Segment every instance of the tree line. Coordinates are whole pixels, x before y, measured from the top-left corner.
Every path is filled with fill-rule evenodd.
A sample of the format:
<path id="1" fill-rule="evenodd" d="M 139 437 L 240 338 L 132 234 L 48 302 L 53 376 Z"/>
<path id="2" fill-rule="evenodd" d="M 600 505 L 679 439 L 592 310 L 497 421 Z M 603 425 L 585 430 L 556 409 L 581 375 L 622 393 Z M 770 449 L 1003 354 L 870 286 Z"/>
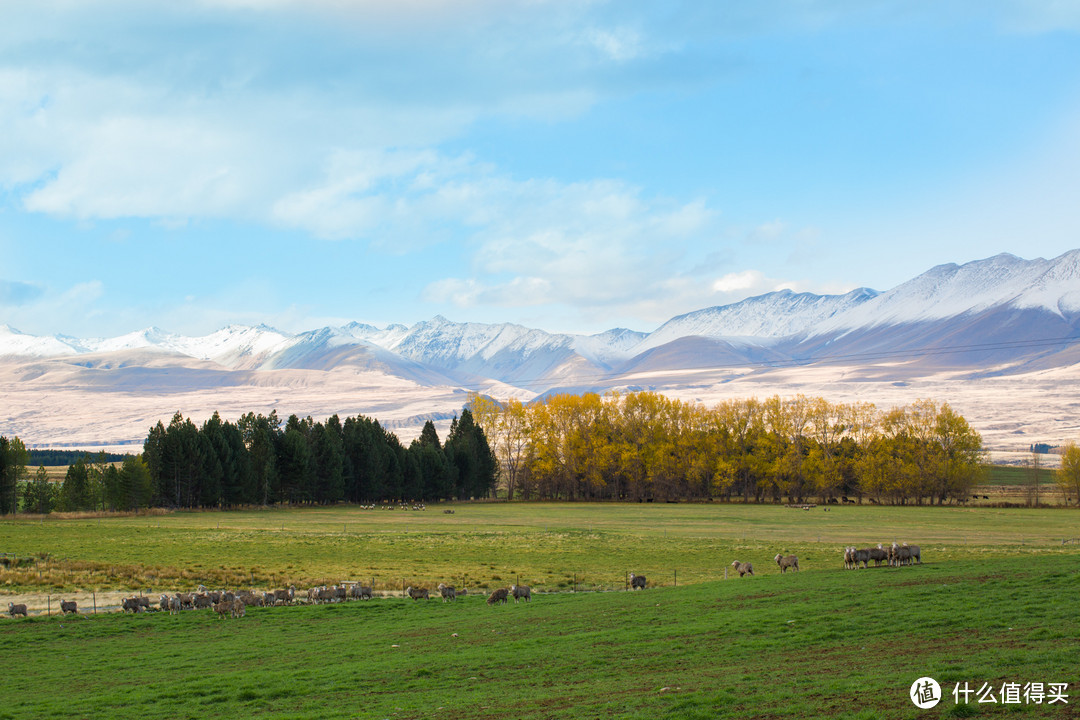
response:
<path id="1" fill-rule="evenodd" d="M 51 483 L 43 466 L 31 477 L 26 467 L 29 453 L 19 438 L 0 437 L 0 513 L 87 510 L 127 510 L 148 507 L 231 507 L 254 504 L 407 501 L 487 497 L 497 492 L 506 499 L 621 500 L 716 498 L 763 502 L 849 499 L 882 503 L 921 503 L 963 499 L 982 478 L 982 438 L 950 406 L 923 399 L 909 406 L 880 410 L 870 403 L 838 404 L 810 397 L 729 400 L 711 408 L 647 392 L 625 394 L 554 395 L 529 404 L 474 395 L 454 422 L 444 444 L 430 420 L 408 448 L 374 419 L 360 416 L 317 422 L 292 416 L 283 424 L 275 411 L 267 415 L 248 413 L 233 424 L 216 413 L 199 427 L 178 412 L 167 426 L 160 422 L 149 431 L 142 456 L 127 455 L 117 464 L 104 454 L 79 456 L 68 468 L 63 484 Z M 1080 447 L 1068 444 L 1056 478 L 1064 493 L 1080 497 Z"/>
<path id="2" fill-rule="evenodd" d="M 160 422 L 149 431 L 142 456 L 150 472 L 154 505 L 173 507 L 231 507 L 254 504 L 326 504 L 344 502 L 423 501 L 487 497 L 495 488 L 498 468 L 483 431 L 467 408 L 452 423 L 446 442 L 442 443 L 431 420 L 426 423 L 420 436 L 407 447 L 375 420 L 361 415 L 340 420 L 337 414 L 322 422 L 291 415 L 283 425 L 275 411 L 267 415 L 247 413 L 234 424 L 216 413 L 199 427 L 178 412 L 167 426 Z"/>
<path id="3" fill-rule="evenodd" d="M 468 405 L 484 428 L 502 465 L 504 490 L 508 498 L 638 500 L 716 497 L 760 502 L 852 499 L 883 503 L 936 502 L 965 498 L 979 479 L 984 461 L 981 436 L 948 405 L 927 400 L 883 411 L 868 403 L 838 404 L 810 397 L 731 399 L 711 408 L 648 392 L 554 395 L 528 404 L 512 399 L 502 402 L 474 395 Z"/>
<path id="4" fill-rule="evenodd" d="M 152 507 L 190 508 L 235 507 L 245 505 L 401 502 L 488 497 L 496 487 L 498 467 L 483 432 L 466 408 L 452 422 L 447 439 L 442 443 L 432 421 L 427 421 L 420 436 L 407 447 L 375 420 L 360 415 L 341 421 L 337 415 L 322 422 L 290 416 L 283 425 L 275 410 L 268 415 L 248 413 L 233 424 L 216 413 L 200 426 L 177 412 L 167 426 L 160 421 L 149 430 L 141 455 L 127 455 L 117 464 L 107 454 L 81 454 L 68 468 L 62 483 L 51 482 L 43 464 L 31 478 L 26 467 L 29 454 L 19 439 L 0 438 L 0 513 L 27 512 L 45 514 L 54 511 L 124 511 Z"/>

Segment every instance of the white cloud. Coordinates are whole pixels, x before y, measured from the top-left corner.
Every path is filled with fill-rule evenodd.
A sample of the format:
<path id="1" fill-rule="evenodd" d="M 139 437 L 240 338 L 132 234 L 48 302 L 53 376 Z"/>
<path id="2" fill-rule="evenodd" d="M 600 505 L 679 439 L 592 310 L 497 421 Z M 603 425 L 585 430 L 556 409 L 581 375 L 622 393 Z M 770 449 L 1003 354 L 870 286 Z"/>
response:
<path id="1" fill-rule="evenodd" d="M 756 287 L 759 288 L 768 282 L 762 272 L 755 270 L 746 270 L 727 274 L 715 280 L 711 286 L 713 291 L 719 293 L 732 293 L 750 290 Z"/>

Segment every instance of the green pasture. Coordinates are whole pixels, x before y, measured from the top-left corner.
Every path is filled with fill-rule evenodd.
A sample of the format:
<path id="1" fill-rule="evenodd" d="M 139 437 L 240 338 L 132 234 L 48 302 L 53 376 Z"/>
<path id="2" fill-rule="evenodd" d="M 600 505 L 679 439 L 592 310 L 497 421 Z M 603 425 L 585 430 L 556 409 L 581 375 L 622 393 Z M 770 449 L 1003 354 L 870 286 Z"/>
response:
<path id="1" fill-rule="evenodd" d="M 1032 474 L 1036 472 L 1043 492 L 1059 492 L 1055 479 L 1056 475 L 1053 469 L 1043 467 L 1035 471 L 1029 468 L 1003 465 L 986 465 L 983 484 L 989 486 L 1026 486 L 1033 483 Z"/>
<path id="2" fill-rule="evenodd" d="M 631 592 L 537 594 L 531 602 L 492 607 L 474 595 L 454 604 L 396 598 L 318 606 L 251 608 L 243 619 L 219 620 L 209 611 L 0 620 L 0 650 L 6 669 L 0 719 L 66 717 L 451 718 L 669 718 L 681 720 L 752 717 L 857 719 L 1016 716 L 1027 718 L 1077 718 L 1080 695 L 1076 650 L 1080 629 L 1080 557 L 1075 546 L 1045 546 L 1045 552 L 957 554 L 948 562 L 937 553 L 921 566 L 845 571 L 819 557 L 798 574 L 763 570 L 758 576 Z M 653 558 L 649 544 L 667 547 L 678 527 L 678 557 L 690 564 L 694 539 L 729 551 L 744 531 L 757 530 L 753 548 L 765 551 L 765 532 L 780 532 L 775 544 L 812 548 L 818 529 L 759 507 L 756 513 L 728 515 L 730 508 L 663 508 L 651 517 L 667 519 L 668 535 L 656 523 L 628 553 L 636 558 Z M 1068 683 L 1068 704 L 956 704 L 951 693 L 957 683 L 982 684 Z M 613 519 L 630 508 L 579 509 L 559 506 L 533 511 L 574 529 L 576 515 L 602 526 L 573 531 L 613 539 L 633 534 Z M 1007 537 L 1016 546 L 1026 525 L 1054 534 L 1058 513 L 1041 516 L 983 517 L 981 548 Z M 922 509 L 905 516 L 896 511 L 875 516 L 889 528 L 906 520 L 944 546 L 963 545 L 965 521 L 952 531 L 944 518 Z M 936 678 L 947 696 L 936 709 L 920 712 L 908 699 L 909 686 L 922 675 Z M 491 531 L 528 535 L 561 532 L 526 512 L 519 523 Z M 333 511 L 325 511 L 308 531 L 315 540 L 332 538 Z M 175 532 L 208 532 L 206 517 L 177 517 Z M 839 514 L 835 533 L 868 528 L 871 514 L 861 521 Z M 242 517 L 235 532 L 268 533 L 257 514 Z M 477 530 L 465 507 L 453 518 L 430 523 L 453 532 L 455 520 Z M 367 532 L 401 533 L 392 521 L 374 520 Z M 485 507 L 476 513 L 507 521 L 515 512 Z M 573 554 L 579 563 L 594 545 L 591 540 Z M 138 521 L 116 524 L 134 534 Z"/>
<path id="3" fill-rule="evenodd" d="M 1070 552 L 1078 546 L 1061 541 L 1080 537 L 1080 516 L 1073 510 L 960 507 L 821 506 L 806 510 L 778 506 L 713 503 L 687 504 L 494 503 L 434 505 L 423 511 L 364 509 L 354 506 L 226 512 L 195 512 L 79 519 L 23 518 L 0 520 L 0 553 L 34 561 L 0 568 L 0 594 L 84 590 L 140 590 L 150 593 L 192 589 L 200 583 L 212 587 L 304 587 L 347 580 L 374 582 L 377 589 L 400 590 L 402 583 L 432 587 L 441 582 L 483 590 L 519 581 L 546 590 L 622 588 L 627 571 L 646 575 L 653 586 L 686 585 L 722 579 L 732 560 L 751 561 L 760 573 L 777 572 L 773 555 L 795 553 L 806 571 L 840 568 L 842 546 L 902 542 L 921 545 L 924 560 L 943 563 L 970 558 Z"/>

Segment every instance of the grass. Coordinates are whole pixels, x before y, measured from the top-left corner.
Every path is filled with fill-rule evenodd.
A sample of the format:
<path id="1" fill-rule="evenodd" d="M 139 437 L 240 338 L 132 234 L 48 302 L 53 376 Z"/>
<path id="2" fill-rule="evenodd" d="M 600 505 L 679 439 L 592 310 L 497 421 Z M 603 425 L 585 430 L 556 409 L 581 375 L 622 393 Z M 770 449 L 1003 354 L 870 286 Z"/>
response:
<path id="1" fill-rule="evenodd" d="M 951 507 L 819 507 L 809 511 L 743 504 L 455 504 L 455 514 L 443 514 L 437 506 L 422 512 L 367 510 L 352 506 L 231 512 L 180 512 L 164 515 L 69 519 L 8 519 L 0 522 L 0 552 L 37 560 L 11 569 L 0 566 L 0 589 L 9 593 L 118 590 L 175 591 L 204 584 L 210 587 L 298 587 L 351 580 L 375 581 L 376 589 L 401 589 L 402 583 L 432 587 L 441 581 L 483 590 L 518 581 L 549 590 L 622 588 L 628 571 L 647 575 L 651 585 L 689 584 L 721 579 L 733 558 L 768 568 L 777 552 L 798 554 L 804 569 L 839 568 L 843 545 L 899 541 L 921 544 L 926 561 L 1071 551 L 1061 540 L 1080 536 L 1074 511 Z"/>
<path id="2" fill-rule="evenodd" d="M 986 465 L 985 469 L 986 475 L 983 484 L 991 486 L 1028 486 L 1032 481 L 1031 477 L 1032 469 L 1022 467 L 998 465 Z M 1038 469 L 1038 479 L 1044 490 L 1056 491 L 1057 487 L 1055 477 L 1055 470 L 1044 467 Z"/>
<path id="3" fill-rule="evenodd" d="M 952 717 L 976 710 L 979 716 L 1075 717 L 1076 697 L 1067 705 L 957 706 L 950 695 L 933 711 L 918 711 L 906 697 L 911 682 L 925 674 L 938 679 L 947 695 L 955 683 L 1067 682 L 1076 694 L 1075 640 L 1080 630 L 1076 605 L 1080 576 L 1077 552 L 939 561 L 909 568 L 857 571 L 822 569 L 635 592 L 539 594 L 532 603 L 491 607 L 475 596 L 454 604 L 393 599 L 324 606 L 252 609 L 239 621 L 219 621 L 206 612 L 32 619 L 0 622 L 0 652 L 8 669 L 0 718 L 158 716 L 178 717 L 343 718 L 657 718 L 828 717 L 840 719 Z"/>

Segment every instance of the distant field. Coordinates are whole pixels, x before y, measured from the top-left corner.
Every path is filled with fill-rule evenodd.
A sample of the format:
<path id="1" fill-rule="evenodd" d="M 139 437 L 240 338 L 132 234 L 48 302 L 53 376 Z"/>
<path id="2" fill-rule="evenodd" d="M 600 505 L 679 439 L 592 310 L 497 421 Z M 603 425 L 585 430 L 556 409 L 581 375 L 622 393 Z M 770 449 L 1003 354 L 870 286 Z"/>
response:
<path id="1" fill-rule="evenodd" d="M 1075 654 L 1080 621 L 1076 608 L 1080 571 L 1076 546 L 1046 546 L 1018 557 L 959 551 L 948 563 L 937 552 L 923 566 L 846 571 L 812 561 L 802 573 L 781 575 L 765 565 L 759 576 L 634 592 L 538 594 L 530 604 L 489 607 L 477 596 L 454 604 L 396 599 L 307 607 L 252 608 L 239 620 L 217 620 L 210 611 L 60 618 L 0 619 L 0 652 L 7 668 L 0 718 L 90 717 L 427 718 L 621 718 L 690 720 L 745 717 L 867 719 L 1020 715 L 1026 718 L 1076 718 L 1080 697 Z M 951 691 L 959 684 L 993 686 L 997 698 L 1004 683 L 1067 683 L 1068 705 L 1029 702 L 957 705 Z M 678 511 L 666 518 L 706 544 L 739 534 L 720 519 Z M 945 696 L 935 710 L 918 711 L 907 697 L 911 684 L 923 675 L 937 679 Z M 982 515 L 996 529 L 979 542 L 1014 534 L 1015 526 L 996 515 Z M 759 531 L 792 527 L 777 514 L 762 513 Z M 1049 531 L 1055 522 L 1027 519 Z M 569 510 L 553 508 L 563 520 Z"/>
<path id="2" fill-rule="evenodd" d="M 987 474 L 984 485 L 995 485 L 1024 486 L 1032 484 L 1032 470 L 1022 467 L 999 465 L 987 465 L 986 470 Z M 1040 483 L 1044 489 L 1057 491 L 1057 486 L 1055 480 L 1055 471 L 1048 468 L 1040 468 L 1037 472 Z"/>
<path id="3" fill-rule="evenodd" d="M 719 504 L 498 504 L 431 505 L 426 511 L 363 509 L 353 506 L 232 512 L 192 512 L 93 519 L 0 520 L 0 552 L 30 561 L 0 570 L 1 592 L 42 596 L 78 590 L 140 590 L 149 593 L 207 587 L 301 587 L 351 580 L 374 581 L 377 590 L 400 590 L 403 583 L 433 587 L 441 581 L 482 590 L 519 581 L 547 590 L 622 588 L 628 571 L 646 575 L 651 585 L 681 585 L 722 579 L 732 560 L 749 561 L 764 571 L 775 570 L 773 555 L 795 553 L 808 571 L 840 567 L 842 546 L 902 542 L 922 545 L 925 560 L 936 561 L 1068 551 L 1062 540 L 1080 537 L 1080 515 L 1071 510 L 928 507 L 831 506 L 802 510 L 769 505 Z"/>

